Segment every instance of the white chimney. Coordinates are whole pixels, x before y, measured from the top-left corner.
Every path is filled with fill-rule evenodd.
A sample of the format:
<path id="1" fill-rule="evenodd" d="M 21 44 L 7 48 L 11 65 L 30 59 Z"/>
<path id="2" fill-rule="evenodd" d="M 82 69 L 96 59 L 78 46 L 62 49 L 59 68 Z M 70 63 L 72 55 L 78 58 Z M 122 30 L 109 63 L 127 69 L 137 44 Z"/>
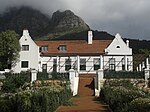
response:
<path id="1" fill-rule="evenodd" d="M 129 40 L 126 40 L 126 44 L 129 48 Z"/>
<path id="2" fill-rule="evenodd" d="M 92 44 L 93 38 L 93 36 L 92 31 L 88 31 L 88 44 Z"/>
<path id="3" fill-rule="evenodd" d="M 25 36 L 29 35 L 29 33 L 27 29 L 24 29 L 23 32 L 23 36 Z"/>

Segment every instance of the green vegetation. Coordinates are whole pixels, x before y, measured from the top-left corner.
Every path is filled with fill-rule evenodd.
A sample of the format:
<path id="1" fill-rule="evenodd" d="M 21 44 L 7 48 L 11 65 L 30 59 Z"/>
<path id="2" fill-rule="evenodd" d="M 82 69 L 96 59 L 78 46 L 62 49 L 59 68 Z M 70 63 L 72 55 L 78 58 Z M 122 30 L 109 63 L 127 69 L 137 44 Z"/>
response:
<path id="1" fill-rule="evenodd" d="M 2 80 L 3 85 L 2 88 L 2 92 L 5 93 L 13 93 L 17 92 L 19 88 L 24 87 L 22 86 L 26 83 L 30 83 L 30 73 L 28 72 L 23 72 L 14 74 L 8 73 L 3 74 L 7 77 L 6 78 L 5 80 Z"/>
<path id="2" fill-rule="evenodd" d="M 15 62 L 17 59 L 19 55 L 20 48 L 19 39 L 19 35 L 13 31 L 7 30 L 9 31 L 3 32 L 1 32 L 0 35 L 0 70 L 3 70 L 11 67 L 12 64 L 15 63 Z"/>
<path id="3" fill-rule="evenodd" d="M 56 74 L 51 74 L 53 77 L 52 79 L 54 79 L 58 78 L 60 80 L 39 80 L 35 81 L 31 86 L 30 81 L 30 72 L 22 72 L 19 74 L 12 74 L 10 73 L 4 74 L 6 77 L 6 79 L 0 81 L 3 83 L 0 94 L 0 112 L 52 112 L 56 110 L 60 105 L 69 105 L 67 106 L 73 105 L 71 101 L 68 100 L 72 97 L 72 93 L 70 89 L 69 82 L 70 81 L 64 80 L 63 80 L 65 75 L 61 77 L 61 74 L 54 73 Z M 47 76 L 46 73 L 38 73 L 41 75 Z M 56 77 L 53 76 L 54 75 L 56 75 Z"/>
<path id="4" fill-rule="evenodd" d="M 104 78 L 109 79 L 113 78 L 114 79 L 127 78 L 140 79 L 144 79 L 145 75 L 144 77 L 144 72 L 139 72 L 141 71 L 136 72 L 138 71 L 104 71 Z"/>
<path id="5" fill-rule="evenodd" d="M 149 112 L 150 104 L 150 95 L 148 91 L 143 90 L 139 89 L 132 84 L 129 80 L 119 80 L 121 81 L 115 80 L 106 80 L 104 86 L 101 91 L 101 96 L 106 103 L 109 104 L 109 105 L 113 112 Z"/>
<path id="6" fill-rule="evenodd" d="M 37 76 L 37 79 L 40 80 L 49 80 L 47 79 L 56 80 L 69 80 L 69 74 L 67 73 L 59 73 L 55 72 L 49 73 L 39 72 Z"/>
<path id="7" fill-rule="evenodd" d="M 15 94 L 9 94 L 1 95 L 0 100 L 0 112 L 51 112 L 55 111 L 58 107 L 59 106 L 65 104 L 70 99 L 72 94 L 71 93 L 70 88 L 69 90 L 67 86 L 64 86 L 60 88 L 54 87 L 49 87 L 41 88 L 19 92 Z M 54 88 L 56 89 L 53 89 Z"/>

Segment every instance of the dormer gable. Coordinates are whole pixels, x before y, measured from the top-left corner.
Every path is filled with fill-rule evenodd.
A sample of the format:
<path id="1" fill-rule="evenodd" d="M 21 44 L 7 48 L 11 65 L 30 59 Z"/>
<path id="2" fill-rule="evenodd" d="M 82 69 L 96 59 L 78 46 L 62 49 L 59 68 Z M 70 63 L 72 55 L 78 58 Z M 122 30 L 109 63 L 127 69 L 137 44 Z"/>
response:
<path id="1" fill-rule="evenodd" d="M 128 40 L 127 44 L 124 42 L 120 34 L 118 32 L 115 36 L 114 40 L 113 40 L 109 46 L 105 49 L 105 53 L 108 55 L 132 55 L 132 50 L 133 49 L 129 48 L 129 42 Z"/>

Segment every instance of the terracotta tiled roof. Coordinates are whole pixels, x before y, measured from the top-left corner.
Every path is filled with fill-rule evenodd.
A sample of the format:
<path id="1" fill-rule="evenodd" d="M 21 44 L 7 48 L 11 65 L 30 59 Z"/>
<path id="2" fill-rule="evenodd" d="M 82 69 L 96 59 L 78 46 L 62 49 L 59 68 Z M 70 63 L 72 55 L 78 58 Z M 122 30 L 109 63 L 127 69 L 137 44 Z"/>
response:
<path id="1" fill-rule="evenodd" d="M 43 53 L 43 55 L 70 55 L 99 55 L 104 53 L 105 48 L 109 47 L 107 46 L 113 41 L 111 40 L 93 40 L 93 43 L 92 44 L 88 44 L 87 41 L 83 40 L 65 40 L 63 41 L 36 41 L 36 44 L 41 47 L 42 46 L 48 45 L 48 52 Z M 63 52 L 59 51 L 59 46 L 61 45 L 65 45 L 67 49 L 65 52 Z"/>

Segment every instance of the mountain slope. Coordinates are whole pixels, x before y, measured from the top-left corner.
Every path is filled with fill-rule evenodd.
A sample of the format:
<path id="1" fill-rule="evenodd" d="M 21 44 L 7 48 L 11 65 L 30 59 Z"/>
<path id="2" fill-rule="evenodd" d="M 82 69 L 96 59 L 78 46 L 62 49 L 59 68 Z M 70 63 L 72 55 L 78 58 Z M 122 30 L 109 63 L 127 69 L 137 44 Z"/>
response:
<path id="1" fill-rule="evenodd" d="M 40 36 L 42 34 L 42 30 L 46 28 L 49 24 L 50 23 L 50 19 L 48 18 L 49 17 L 43 14 L 39 11 L 33 9 L 29 7 L 22 7 L 20 8 L 10 8 L 10 9 L 6 14 L 5 12 L 2 16 L 1 14 L 0 24 L 1 22 L 0 27 L 0 31 L 4 31 L 9 29 L 11 30 L 15 30 L 17 33 L 22 34 L 22 30 L 25 28 L 29 29 L 31 36 Z"/>
<path id="2" fill-rule="evenodd" d="M 51 38 L 57 36 L 55 35 L 59 35 L 59 36 L 67 33 L 78 32 L 86 30 L 90 29 L 89 28 L 89 26 L 79 17 L 69 10 L 63 11 L 65 12 L 56 11 L 52 16 L 52 18 L 44 14 L 37 10 L 33 9 L 32 8 L 23 6 L 23 7 L 18 8 L 14 7 L 9 9 L 10 10 L 5 13 L 0 15 L 0 31 L 4 31 L 10 29 L 10 30 L 14 30 L 21 35 L 22 34 L 22 30 L 25 28 L 29 30 L 30 34 L 34 39 L 38 37 L 42 37 L 45 36 Z"/>

